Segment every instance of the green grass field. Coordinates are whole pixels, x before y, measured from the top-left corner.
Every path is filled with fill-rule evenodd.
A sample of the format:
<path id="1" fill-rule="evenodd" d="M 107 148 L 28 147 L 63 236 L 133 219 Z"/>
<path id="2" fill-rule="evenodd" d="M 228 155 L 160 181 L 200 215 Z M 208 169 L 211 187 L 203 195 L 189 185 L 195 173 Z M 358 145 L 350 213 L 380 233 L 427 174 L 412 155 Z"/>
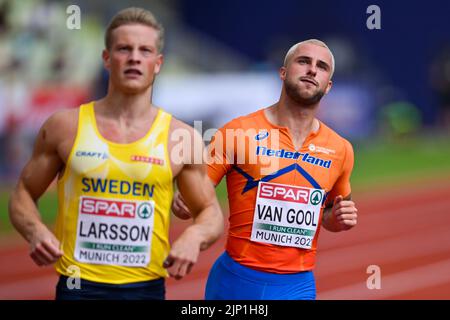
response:
<path id="1" fill-rule="evenodd" d="M 433 137 L 393 143 L 382 143 L 372 142 L 369 148 L 361 145 L 355 147 L 355 164 L 352 176 L 352 187 L 353 191 L 367 190 L 371 188 L 379 188 L 386 185 L 406 185 L 419 181 L 424 178 L 442 178 L 450 175 L 450 139 Z M 56 193 L 52 191 L 44 195 L 39 202 L 40 211 L 45 222 L 50 223 L 54 221 L 56 214 Z M 9 191 L 4 188 L 0 195 L 0 234 L 9 233 L 13 230 L 8 218 L 7 205 Z M 226 204 L 226 187 L 223 180 L 216 190 L 221 204 Z"/>
<path id="2" fill-rule="evenodd" d="M 419 139 L 411 140 L 394 143 L 373 143 L 368 147 L 361 146 L 355 147 L 355 163 L 352 178 L 353 189 L 358 190 L 387 185 L 407 184 L 425 178 L 443 178 L 450 173 L 450 139 L 447 137 L 427 137 Z"/>

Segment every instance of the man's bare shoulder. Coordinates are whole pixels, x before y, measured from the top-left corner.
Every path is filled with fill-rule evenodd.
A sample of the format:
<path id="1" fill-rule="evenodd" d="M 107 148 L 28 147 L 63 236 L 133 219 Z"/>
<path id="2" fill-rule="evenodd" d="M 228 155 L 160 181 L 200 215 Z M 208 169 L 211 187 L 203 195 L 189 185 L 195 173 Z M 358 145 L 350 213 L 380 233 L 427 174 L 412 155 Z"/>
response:
<path id="1" fill-rule="evenodd" d="M 203 158 L 204 144 L 201 133 L 200 133 L 191 126 L 173 117 L 172 118 L 169 136 L 169 147 L 171 151 L 175 147 L 176 154 L 179 158 L 174 162 L 185 164 L 195 164 L 202 163 Z"/>
<path id="2" fill-rule="evenodd" d="M 74 108 L 72 109 L 66 109 L 60 110 L 51 115 L 45 122 L 42 127 L 41 130 L 42 133 L 49 142 L 59 142 L 63 140 L 69 139 L 73 139 L 77 133 L 79 108 Z"/>
<path id="3" fill-rule="evenodd" d="M 193 127 L 178 119 L 173 116 L 172 115 L 171 127 L 170 129 L 171 131 L 179 129 L 184 129 L 190 131 L 188 132 L 193 132 L 194 130 L 194 128 Z"/>
<path id="4" fill-rule="evenodd" d="M 203 140 L 202 139 L 201 133 L 196 130 L 191 126 L 180 120 L 174 117 L 172 117 L 169 134 L 169 140 L 174 140 L 172 139 L 179 140 L 181 136 L 182 137 L 186 139 L 187 137 L 191 138 L 192 142 L 197 139 Z"/>

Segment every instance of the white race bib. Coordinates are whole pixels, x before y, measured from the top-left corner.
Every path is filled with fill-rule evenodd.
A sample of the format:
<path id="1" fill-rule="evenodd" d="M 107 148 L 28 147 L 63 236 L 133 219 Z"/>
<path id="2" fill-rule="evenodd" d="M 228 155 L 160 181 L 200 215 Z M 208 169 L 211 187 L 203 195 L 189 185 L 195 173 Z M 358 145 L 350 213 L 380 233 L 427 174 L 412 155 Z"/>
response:
<path id="1" fill-rule="evenodd" d="M 76 260 L 82 263 L 115 265 L 137 267 L 146 267 L 150 261 L 151 246 L 154 224 L 154 201 L 137 201 L 120 199 L 109 199 L 84 196 L 80 197 L 75 251 L 74 255 Z"/>
<path id="2" fill-rule="evenodd" d="M 296 247 L 306 249 L 311 249 L 313 240 L 319 223 L 319 219 L 322 202 L 324 195 L 324 190 L 280 184 L 270 183 L 260 181 L 258 187 L 251 237 L 251 241 L 273 244 L 283 246 Z"/>

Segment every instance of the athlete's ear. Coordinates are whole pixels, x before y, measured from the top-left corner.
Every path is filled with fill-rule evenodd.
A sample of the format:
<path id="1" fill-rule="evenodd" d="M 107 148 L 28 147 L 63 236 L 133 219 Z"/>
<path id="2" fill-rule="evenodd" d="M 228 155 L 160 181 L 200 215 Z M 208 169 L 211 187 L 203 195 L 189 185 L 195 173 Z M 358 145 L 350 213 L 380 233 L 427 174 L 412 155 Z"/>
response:
<path id="1" fill-rule="evenodd" d="M 328 83 L 328 84 L 325 90 L 325 94 L 327 94 L 330 90 L 332 86 L 333 83 L 330 79 Z"/>
<path id="2" fill-rule="evenodd" d="M 280 68 L 279 73 L 280 79 L 284 81 L 286 77 L 286 67 L 284 66 Z"/>
<path id="3" fill-rule="evenodd" d="M 102 56 L 103 62 L 105 69 L 109 71 L 110 69 L 110 53 L 107 48 L 102 51 Z"/>
<path id="4" fill-rule="evenodd" d="M 159 74 L 160 71 L 164 61 L 164 57 L 163 54 L 158 54 L 154 69 L 154 71 L 155 75 Z"/>

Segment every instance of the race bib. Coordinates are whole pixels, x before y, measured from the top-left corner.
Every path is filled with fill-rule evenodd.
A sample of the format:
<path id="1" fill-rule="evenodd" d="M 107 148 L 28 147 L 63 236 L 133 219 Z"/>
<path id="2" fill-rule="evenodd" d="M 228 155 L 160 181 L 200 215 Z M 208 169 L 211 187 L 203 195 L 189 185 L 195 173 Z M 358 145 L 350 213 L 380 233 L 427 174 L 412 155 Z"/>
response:
<path id="1" fill-rule="evenodd" d="M 306 249 L 311 249 L 313 240 L 318 226 L 322 200 L 324 196 L 324 190 L 264 182 L 260 181 L 258 187 L 251 238 L 251 241 L 273 244 L 283 246 L 296 247 Z"/>
<path id="2" fill-rule="evenodd" d="M 80 262 L 92 264 L 101 264 L 136 267 L 146 267 L 150 261 L 151 245 L 154 223 L 154 211 L 155 205 L 153 201 L 141 201 L 110 199 L 80 196 L 75 253 L 75 259 Z"/>

